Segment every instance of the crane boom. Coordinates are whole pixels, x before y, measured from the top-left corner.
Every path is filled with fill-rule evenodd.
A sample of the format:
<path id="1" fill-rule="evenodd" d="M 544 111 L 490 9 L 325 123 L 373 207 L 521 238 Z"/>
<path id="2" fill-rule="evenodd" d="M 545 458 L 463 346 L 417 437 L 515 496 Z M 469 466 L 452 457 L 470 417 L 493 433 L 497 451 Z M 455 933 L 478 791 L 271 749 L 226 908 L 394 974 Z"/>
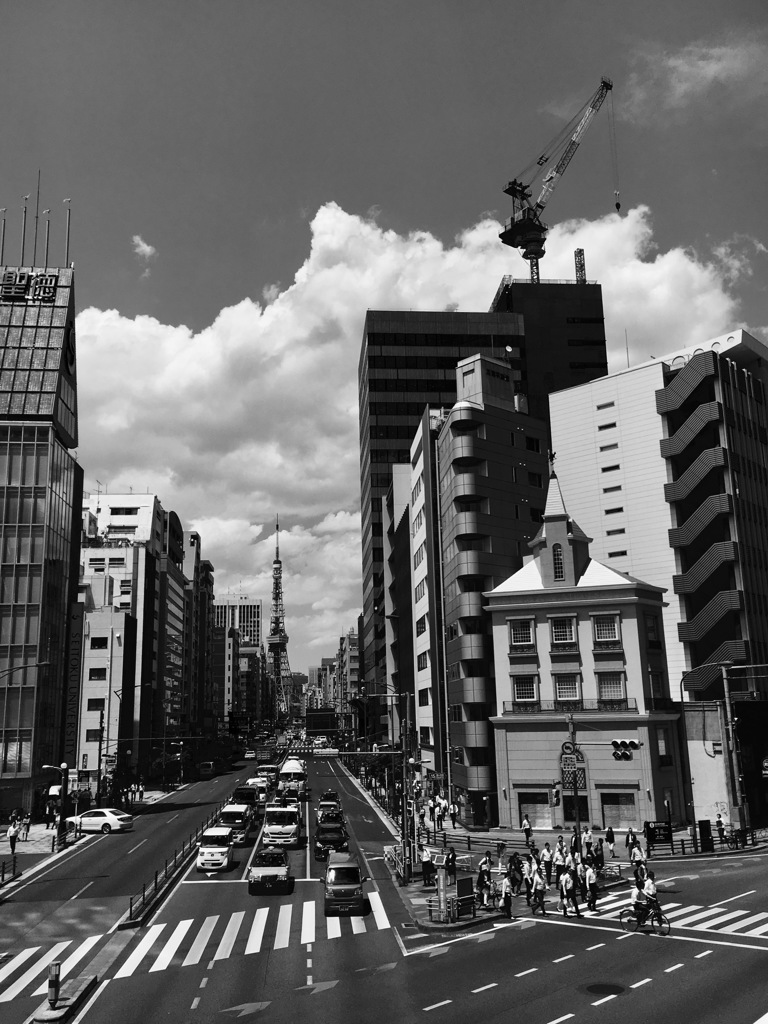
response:
<path id="1" fill-rule="evenodd" d="M 586 132 L 613 85 L 610 79 L 603 77 L 598 88 L 577 117 L 579 118 L 555 166 L 549 170 L 543 180 L 543 187 L 537 199 L 532 201 L 531 181 L 514 179 L 502 190 L 513 198 L 513 216 L 506 224 L 499 237 L 504 244 L 520 248 L 523 256 L 530 263 L 532 283 L 539 283 L 538 261 L 545 253 L 547 226 L 540 220 L 540 215 L 572 159 Z M 535 170 L 549 162 L 549 156 L 543 154 L 534 165 Z M 564 144 L 560 136 L 560 145 Z"/>

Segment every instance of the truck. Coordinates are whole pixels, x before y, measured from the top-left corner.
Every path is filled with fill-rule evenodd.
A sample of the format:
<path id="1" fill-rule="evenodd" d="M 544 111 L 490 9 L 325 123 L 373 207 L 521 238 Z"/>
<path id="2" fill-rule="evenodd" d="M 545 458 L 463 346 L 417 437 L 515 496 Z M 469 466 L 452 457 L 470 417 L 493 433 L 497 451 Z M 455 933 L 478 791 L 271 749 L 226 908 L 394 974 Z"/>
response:
<path id="1" fill-rule="evenodd" d="M 277 759 L 277 745 L 274 739 L 264 741 L 260 741 L 254 744 L 255 754 L 255 759 L 257 764 L 274 763 Z"/>
<path id="2" fill-rule="evenodd" d="M 302 823 L 301 814 L 298 805 L 266 804 L 263 834 L 263 846 L 299 846 L 302 830 Z"/>

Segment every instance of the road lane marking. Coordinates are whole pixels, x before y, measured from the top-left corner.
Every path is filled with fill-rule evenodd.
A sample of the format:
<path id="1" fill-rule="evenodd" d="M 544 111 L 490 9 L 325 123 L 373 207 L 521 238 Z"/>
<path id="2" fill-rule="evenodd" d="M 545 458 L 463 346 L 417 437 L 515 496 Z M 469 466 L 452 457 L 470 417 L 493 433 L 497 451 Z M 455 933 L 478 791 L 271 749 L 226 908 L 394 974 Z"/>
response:
<path id="1" fill-rule="evenodd" d="M 616 998 L 616 994 L 611 994 L 597 1001 L 592 1003 L 593 1006 L 598 1006 L 611 1000 Z"/>
<path id="2" fill-rule="evenodd" d="M 161 924 L 152 926 L 120 969 L 115 973 L 114 978 L 119 978 L 131 976 L 165 927 L 165 924 Z"/>
<path id="3" fill-rule="evenodd" d="M 327 939 L 338 938 L 341 936 L 341 922 L 339 917 L 329 917 L 326 919 L 327 931 Z"/>
<path id="4" fill-rule="evenodd" d="M 61 965 L 60 978 L 62 980 L 67 976 L 78 963 L 102 937 L 101 935 L 88 937 Z M 33 996 L 44 995 L 48 992 L 48 985 L 47 980 L 32 993 Z"/>
<path id="5" fill-rule="evenodd" d="M 536 968 L 532 968 L 515 975 L 515 977 L 519 978 L 532 973 L 536 972 L 538 969 Z"/>
<path id="6" fill-rule="evenodd" d="M 260 951 L 264 931 L 269 911 L 265 906 L 257 909 L 246 946 L 245 953 L 249 954 Z"/>
<path id="7" fill-rule="evenodd" d="M 364 933 L 366 931 L 366 927 L 364 919 L 362 916 L 351 916 L 350 919 L 353 933 L 356 934 Z"/>
<path id="8" fill-rule="evenodd" d="M 217 915 L 206 918 L 182 965 L 186 966 L 199 963 L 205 950 L 208 941 L 219 919 L 219 915 Z"/>
<path id="9" fill-rule="evenodd" d="M 754 936 L 756 937 L 761 936 L 767 932 L 768 932 L 768 924 L 763 924 L 757 928 L 751 929 L 745 933 L 750 936 Z"/>
<path id="10" fill-rule="evenodd" d="M 569 954 L 552 961 L 554 963 L 560 963 L 572 958 L 573 958 L 574 954 Z"/>
<path id="11" fill-rule="evenodd" d="M 724 927 L 720 932 L 727 933 L 736 933 L 742 928 L 751 925 L 768 918 L 768 913 L 760 912 L 740 921 Z"/>
<path id="12" fill-rule="evenodd" d="M 225 932 L 214 955 L 213 960 L 215 961 L 228 958 L 231 953 L 245 914 L 244 910 L 232 914 L 225 930 Z"/>
<path id="13" fill-rule="evenodd" d="M 53 961 L 57 959 L 59 955 L 66 947 L 70 945 L 72 940 L 67 940 L 58 943 L 51 949 L 8 988 L 0 996 L 0 1002 L 11 1001 L 42 971 Z"/>
<path id="14" fill-rule="evenodd" d="M 705 909 L 700 905 L 690 905 L 673 910 L 669 910 L 667 905 L 662 907 L 663 914 L 671 920 L 678 917 L 682 917 L 700 910 Z"/>
<path id="15" fill-rule="evenodd" d="M 707 918 L 711 918 L 719 913 L 719 908 L 707 908 L 709 909 L 699 911 L 687 917 L 683 916 L 676 921 L 676 926 L 683 927 L 691 927 L 693 922 L 701 921 Z"/>
<path id="16" fill-rule="evenodd" d="M 301 936 L 300 941 L 302 945 L 306 945 L 315 941 L 315 930 L 314 901 L 304 902 L 302 915 Z"/>
<path id="17" fill-rule="evenodd" d="M 719 906 L 733 901 L 734 900 L 742 898 L 746 896 L 754 894 L 757 890 L 752 890 L 733 897 L 719 901 L 711 906 Z"/>
<path id="18" fill-rule="evenodd" d="M 280 907 L 274 945 L 274 949 L 287 948 L 289 944 L 290 934 L 290 927 L 292 912 L 292 904 L 287 904 Z"/>
<path id="19" fill-rule="evenodd" d="M 601 948 L 605 946 L 605 943 L 598 943 L 598 944 L 588 947 L 587 946 L 587 951 L 592 951 Z"/>
<path id="20" fill-rule="evenodd" d="M 666 969 L 665 968 L 665 973 L 670 973 L 684 966 L 682 963 L 678 963 Z"/>
<path id="21" fill-rule="evenodd" d="M 378 930 L 388 929 L 390 925 L 379 891 L 373 891 L 369 893 L 369 901 Z"/>
<path id="22" fill-rule="evenodd" d="M 85 886 L 71 897 L 70 896 L 69 901 L 73 900 L 77 898 L 89 887 L 94 884 L 93 880 L 88 882 Z"/>
<path id="23" fill-rule="evenodd" d="M 445 1000 L 440 1002 L 423 1008 L 425 1013 L 432 1010 L 443 1006 L 448 1005 L 453 1001 L 450 1000 Z"/>
<path id="24" fill-rule="evenodd" d="M 196 1009 L 200 1002 L 200 997 L 195 997 L 193 1000 L 190 1008 L 193 1010 Z"/>
<path id="25" fill-rule="evenodd" d="M 568 1020 L 574 1017 L 574 1014 L 570 1013 L 563 1016 L 548 1022 L 548 1024 L 561 1024 L 561 1022 Z"/>
<path id="26" fill-rule="evenodd" d="M 698 930 L 705 930 L 716 926 L 729 920 L 733 921 L 736 918 L 747 916 L 748 911 L 731 911 L 709 920 L 704 924 L 700 924 L 693 926 Z"/>
<path id="27" fill-rule="evenodd" d="M 498 986 L 498 983 L 491 983 L 476 989 L 471 990 L 472 994 L 480 993 Z"/>
<path id="28" fill-rule="evenodd" d="M 651 982 L 652 978 L 646 978 L 629 986 L 632 989 L 638 988 Z"/>
<path id="29" fill-rule="evenodd" d="M 178 923 L 173 933 L 161 952 L 149 970 L 151 972 L 160 971 L 167 968 L 187 932 L 193 923 L 193 919 L 188 919 Z"/>
<path id="30" fill-rule="evenodd" d="M 149 837 L 147 837 L 141 841 L 135 846 L 128 851 L 127 850 L 127 854 L 131 854 L 132 853 L 136 850 L 140 848 L 143 844 L 147 842 Z"/>
<path id="31" fill-rule="evenodd" d="M 713 950 L 707 950 L 695 955 L 695 958 L 702 958 L 706 956 L 711 955 L 712 951 Z"/>
<path id="32" fill-rule="evenodd" d="M 179 812 L 168 819 L 166 823 L 170 823 L 177 819 L 180 815 Z"/>
<path id="33" fill-rule="evenodd" d="M 0 971 L 0 983 L 8 976 L 27 959 L 40 950 L 40 946 L 36 946 L 23 951 L 6 964 Z"/>

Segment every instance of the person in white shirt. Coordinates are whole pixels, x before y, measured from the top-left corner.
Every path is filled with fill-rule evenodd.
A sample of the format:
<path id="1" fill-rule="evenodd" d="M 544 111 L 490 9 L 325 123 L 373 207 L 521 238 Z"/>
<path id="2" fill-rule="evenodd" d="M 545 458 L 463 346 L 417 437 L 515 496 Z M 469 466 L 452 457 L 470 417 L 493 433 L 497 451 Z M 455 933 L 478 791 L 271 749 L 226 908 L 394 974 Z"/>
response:
<path id="1" fill-rule="evenodd" d="M 553 859 L 554 855 L 551 849 L 549 842 L 546 842 L 540 856 L 540 863 L 545 874 L 547 886 L 551 885 L 551 875 Z"/>
<path id="2" fill-rule="evenodd" d="M 588 891 L 587 902 L 587 908 L 595 913 L 598 909 L 596 904 L 598 892 L 597 873 L 591 861 L 587 866 L 585 879 Z"/>

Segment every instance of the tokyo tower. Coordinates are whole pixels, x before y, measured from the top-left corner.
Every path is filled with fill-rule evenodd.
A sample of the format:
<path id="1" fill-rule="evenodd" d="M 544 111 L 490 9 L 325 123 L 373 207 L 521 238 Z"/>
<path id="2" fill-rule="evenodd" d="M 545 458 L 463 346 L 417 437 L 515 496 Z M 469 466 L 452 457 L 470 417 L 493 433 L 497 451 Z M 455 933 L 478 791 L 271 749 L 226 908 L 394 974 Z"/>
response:
<path id="1" fill-rule="evenodd" d="M 277 705 L 278 718 L 286 718 L 290 710 L 290 696 L 292 692 L 292 678 L 288 660 L 287 650 L 288 636 L 285 630 L 282 577 L 282 564 L 279 553 L 279 517 L 276 517 L 276 554 L 273 563 L 273 581 L 270 620 L 270 632 L 267 638 L 267 645 L 271 661 L 271 673 Z"/>

